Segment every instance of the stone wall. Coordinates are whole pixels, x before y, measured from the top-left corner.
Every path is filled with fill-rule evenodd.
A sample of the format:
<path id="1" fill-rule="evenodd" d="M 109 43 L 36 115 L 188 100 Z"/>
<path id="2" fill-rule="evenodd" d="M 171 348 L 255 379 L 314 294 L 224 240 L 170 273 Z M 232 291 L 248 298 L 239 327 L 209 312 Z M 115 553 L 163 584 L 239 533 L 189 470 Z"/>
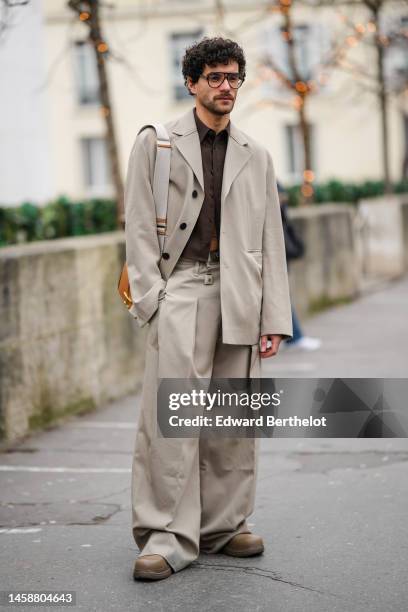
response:
<path id="1" fill-rule="evenodd" d="M 140 386 L 143 363 L 143 351 L 144 329 L 139 328 L 120 300 L 116 287 L 125 252 L 123 231 L 94 236 L 62 239 L 0 249 L 0 439 L 15 440 L 34 428 L 41 427 L 69 413 L 86 412 L 110 400 L 137 390 Z"/>
<path id="2" fill-rule="evenodd" d="M 353 206 L 345 204 L 327 204 L 317 206 L 294 209 L 289 211 L 290 217 L 303 240 L 306 248 L 305 256 L 301 259 L 290 261 L 289 270 L 291 293 L 291 297 L 298 313 L 302 316 L 330 305 L 349 300 L 356 296 L 360 288 L 361 268 L 359 253 L 357 246 L 358 238 L 355 227 L 356 212 Z"/>
<path id="3" fill-rule="evenodd" d="M 365 199 L 359 202 L 359 212 L 361 219 L 361 243 L 364 256 L 364 266 L 363 271 L 367 276 L 382 278 L 394 278 L 402 275 L 408 268 L 408 194 L 403 194 Z"/>
<path id="4" fill-rule="evenodd" d="M 16 440 L 34 428 L 41 427 L 67 414 L 91 410 L 114 398 L 124 396 L 139 389 L 141 384 L 146 328 L 140 329 L 121 302 L 117 292 L 117 282 L 125 255 L 124 232 L 115 232 L 93 236 L 47 241 L 0 249 L 0 440 Z M 339 204 L 329 204 L 289 211 L 306 244 L 306 256 L 290 265 L 290 279 L 292 299 L 301 315 L 357 296 L 360 287 L 362 262 L 355 207 Z M 408 233 L 407 206 L 405 210 L 405 238 Z"/>

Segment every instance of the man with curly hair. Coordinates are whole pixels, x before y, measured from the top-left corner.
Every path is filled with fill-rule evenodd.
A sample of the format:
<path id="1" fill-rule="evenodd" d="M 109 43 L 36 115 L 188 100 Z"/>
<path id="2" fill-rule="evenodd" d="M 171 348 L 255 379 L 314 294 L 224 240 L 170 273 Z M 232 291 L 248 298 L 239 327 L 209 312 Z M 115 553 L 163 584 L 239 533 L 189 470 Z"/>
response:
<path id="1" fill-rule="evenodd" d="M 241 557 L 261 554 L 264 549 L 263 538 L 250 532 L 246 519 L 253 512 L 259 443 L 256 438 L 160 438 L 156 436 L 158 380 L 165 378 L 199 379 L 260 378 L 260 359 L 276 356 L 281 339 L 292 335 L 291 313 L 281 216 L 273 163 L 269 152 L 229 120 L 245 75 L 245 58 L 242 48 L 232 40 L 216 37 L 203 39 L 186 50 L 182 66 L 186 86 L 195 100 L 195 107 L 178 119 L 165 124 L 170 138 L 171 156 L 165 246 L 161 254 L 158 241 L 152 182 L 157 143 L 154 129 L 146 128 L 137 137 L 130 156 L 125 193 L 126 238 L 127 263 L 133 304 L 130 311 L 141 326 L 148 324 L 143 387 L 132 469 L 132 534 L 141 552 L 134 566 L 134 579 L 160 580 L 188 566 L 201 553 L 218 553 Z"/>

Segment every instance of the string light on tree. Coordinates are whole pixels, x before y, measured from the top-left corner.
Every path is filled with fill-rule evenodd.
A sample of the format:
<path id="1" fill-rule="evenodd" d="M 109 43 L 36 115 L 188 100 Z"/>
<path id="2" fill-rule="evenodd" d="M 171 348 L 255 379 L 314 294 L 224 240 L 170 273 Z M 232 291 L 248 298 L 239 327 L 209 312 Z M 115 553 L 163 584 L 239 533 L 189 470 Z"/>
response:
<path id="1" fill-rule="evenodd" d="M 108 51 L 108 45 L 103 41 L 102 41 L 98 43 L 97 48 L 98 52 L 100 53 L 104 53 Z"/>
<path id="2" fill-rule="evenodd" d="M 303 93 L 307 92 L 308 89 L 306 84 L 302 81 L 297 81 L 295 85 L 295 88 L 299 93 Z"/>
<path id="3" fill-rule="evenodd" d="M 282 15 L 286 15 L 290 13 L 289 12 L 291 5 L 291 0 L 280 0 L 279 9 L 279 10 Z"/>
<path id="4" fill-rule="evenodd" d="M 380 35 L 378 38 L 380 42 L 383 46 L 387 46 L 389 45 L 389 41 L 388 37 L 384 35 Z"/>
<path id="5" fill-rule="evenodd" d="M 349 46 L 353 46 L 353 47 L 357 45 L 358 43 L 358 41 L 356 37 L 351 35 L 346 38 L 346 42 Z"/>
<path id="6" fill-rule="evenodd" d="M 313 196 L 314 190 L 313 186 L 307 183 L 306 183 L 302 185 L 301 190 L 302 193 L 305 198 L 309 198 Z"/>
<path id="7" fill-rule="evenodd" d="M 303 173 L 304 180 L 309 183 L 314 181 L 315 177 L 314 172 L 311 170 L 305 170 Z"/>
<path id="8" fill-rule="evenodd" d="M 109 160 L 111 171 L 111 178 L 115 189 L 116 203 L 116 215 L 118 227 L 124 227 L 124 187 L 121 173 L 113 114 L 111 110 L 109 76 L 106 67 L 107 61 L 111 54 L 105 56 L 109 48 L 105 40 L 101 19 L 101 5 L 108 6 L 108 3 L 97 0 L 67 0 L 63 3 L 76 14 L 76 19 L 80 20 L 88 31 L 88 40 L 91 44 L 97 66 L 97 74 L 100 99 L 99 112 L 104 119 Z"/>

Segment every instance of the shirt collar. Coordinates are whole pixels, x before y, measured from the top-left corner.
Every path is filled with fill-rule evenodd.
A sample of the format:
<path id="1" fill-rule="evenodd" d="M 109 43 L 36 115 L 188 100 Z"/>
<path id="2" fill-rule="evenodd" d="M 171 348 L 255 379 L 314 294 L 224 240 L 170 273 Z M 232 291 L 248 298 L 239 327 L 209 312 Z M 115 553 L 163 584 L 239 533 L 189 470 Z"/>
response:
<path id="1" fill-rule="evenodd" d="M 200 120 L 197 114 L 196 109 L 195 107 L 193 110 L 198 133 L 199 135 L 200 143 L 202 143 L 209 131 L 214 131 L 204 123 Z M 229 121 L 226 127 L 220 132 L 216 135 L 220 135 L 224 132 L 226 132 L 228 136 L 230 133 L 230 121 Z"/>

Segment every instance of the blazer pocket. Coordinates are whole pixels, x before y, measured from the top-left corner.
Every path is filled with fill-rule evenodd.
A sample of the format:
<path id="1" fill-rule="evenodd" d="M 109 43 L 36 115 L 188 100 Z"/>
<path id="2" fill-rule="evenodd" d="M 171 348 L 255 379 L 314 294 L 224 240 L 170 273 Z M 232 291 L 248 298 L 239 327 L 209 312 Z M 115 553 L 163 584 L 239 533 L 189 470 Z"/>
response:
<path id="1" fill-rule="evenodd" d="M 255 199 L 253 198 L 246 201 L 246 208 L 247 212 L 246 217 L 247 226 L 246 227 L 247 250 L 251 252 L 263 249 L 262 248 L 262 242 L 264 218 L 264 211 L 259 203 L 255 203 Z"/>
<path id="2" fill-rule="evenodd" d="M 261 249 L 250 249 L 252 250 L 247 250 L 248 256 L 252 263 L 251 267 L 256 271 L 256 276 L 259 283 L 262 284 L 263 257 L 263 253 Z"/>
<path id="3" fill-rule="evenodd" d="M 263 260 L 263 253 L 262 249 L 252 249 L 247 251 L 249 253 L 250 257 L 254 259 L 258 265 L 262 268 Z"/>

